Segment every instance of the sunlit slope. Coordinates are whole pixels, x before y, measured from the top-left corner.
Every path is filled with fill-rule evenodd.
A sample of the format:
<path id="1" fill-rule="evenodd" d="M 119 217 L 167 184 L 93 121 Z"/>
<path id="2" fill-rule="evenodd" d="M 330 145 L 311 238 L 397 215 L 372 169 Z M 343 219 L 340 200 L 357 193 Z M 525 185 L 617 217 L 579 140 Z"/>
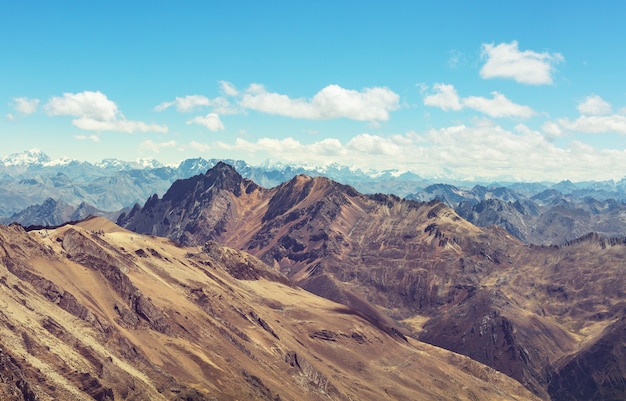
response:
<path id="1" fill-rule="evenodd" d="M 0 344 L 2 351 L 0 370 L 5 384 L 0 389 L 8 399 L 28 399 L 30 393 L 43 400 L 122 399 L 316 400 L 383 399 L 534 399 L 518 382 L 467 358 L 425 344 L 373 325 L 352 309 L 314 295 L 292 285 L 288 279 L 250 255 L 212 243 L 204 247 L 182 248 L 165 239 L 140 235 L 125 230 L 104 219 L 94 218 L 78 224 L 27 233 L 17 226 L 0 226 L 0 303 Z"/>

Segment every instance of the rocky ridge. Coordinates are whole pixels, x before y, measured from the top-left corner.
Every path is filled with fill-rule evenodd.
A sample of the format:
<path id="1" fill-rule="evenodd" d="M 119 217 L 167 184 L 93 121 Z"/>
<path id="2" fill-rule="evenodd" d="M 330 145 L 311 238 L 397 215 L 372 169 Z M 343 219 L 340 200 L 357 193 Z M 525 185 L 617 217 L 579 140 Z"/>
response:
<path id="1" fill-rule="evenodd" d="M 603 330 L 624 315 L 624 264 L 626 248 L 619 238 L 608 239 L 595 235 L 567 242 L 562 246 L 527 246 L 500 227 L 481 228 L 468 223 L 451 208 L 439 202 L 416 202 L 389 195 L 364 195 L 352 188 L 321 177 L 298 176 L 274 188 L 264 189 L 243 178 L 225 164 L 188 183 L 181 183 L 162 199 L 154 197 L 119 222 L 130 229 L 155 235 L 164 235 L 188 245 L 201 245 L 207 241 L 214 241 L 248 251 L 281 272 L 309 291 L 353 308 L 360 315 L 408 338 L 413 337 L 471 357 L 515 378 L 540 397 L 557 399 L 567 381 L 557 379 L 566 373 L 563 360 L 575 360 L 581 345 L 601 341 Z M 618 389 L 626 374 L 619 361 L 612 365 L 612 382 L 587 374 L 588 381 L 596 386 Z M 170 216 L 194 216 L 183 224 L 162 224 Z"/>

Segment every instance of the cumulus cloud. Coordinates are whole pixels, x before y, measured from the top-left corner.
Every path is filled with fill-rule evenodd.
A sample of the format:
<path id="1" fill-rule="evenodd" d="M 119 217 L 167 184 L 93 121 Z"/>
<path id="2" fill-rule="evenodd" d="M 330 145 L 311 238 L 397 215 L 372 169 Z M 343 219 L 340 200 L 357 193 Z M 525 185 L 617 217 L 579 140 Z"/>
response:
<path id="1" fill-rule="evenodd" d="M 13 99 L 13 105 L 16 111 L 23 114 L 28 115 L 33 114 L 37 109 L 39 103 L 39 99 L 30 99 L 26 97 L 19 97 Z"/>
<path id="2" fill-rule="evenodd" d="M 433 85 L 434 94 L 429 95 L 424 98 L 425 106 L 438 107 L 446 111 L 452 110 L 457 111 L 466 108 L 475 110 L 494 118 L 511 117 L 529 118 L 536 114 L 533 109 L 528 106 L 520 105 L 513 102 L 498 92 L 492 92 L 493 98 L 489 99 L 484 97 L 472 96 L 464 98 L 460 98 L 454 86 L 450 84 L 437 83 Z"/>
<path id="3" fill-rule="evenodd" d="M 351 139 L 346 145 L 347 150 L 354 150 L 358 152 L 373 155 L 396 155 L 402 152 L 402 146 L 397 143 L 391 138 L 387 138 L 379 136 L 367 134 L 360 134 Z"/>
<path id="4" fill-rule="evenodd" d="M 127 120 L 121 112 L 115 102 L 108 99 L 106 95 L 98 91 L 85 91 L 77 93 L 66 93 L 59 97 L 53 97 L 44 105 L 44 109 L 49 116 L 71 116 L 76 118 L 72 121 L 73 125 L 81 129 L 91 131 L 112 131 L 132 133 L 135 132 L 157 132 L 164 133 L 168 131 L 167 126 L 156 124 L 150 124 L 140 121 Z"/>
<path id="5" fill-rule="evenodd" d="M 563 132 L 561 128 L 558 123 L 551 121 L 546 121 L 542 126 L 542 130 L 546 136 L 547 138 L 552 139 L 559 137 L 563 135 Z"/>
<path id="6" fill-rule="evenodd" d="M 609 133 L 613 133 L 626 134 L 626 116 L 617 114 L 611 115 L 583 115 L 572 121 L 566 118 L 558 120 L 559 125 L 567 130 L 584 133 L 594 134 Z"/>
<path id="7" fill-rule="evenodd" d="M 552 122 L 549 122 L 550 126 L 556 126 L 561 130 L 589 134 L 617 133 L 622 135 L 626 134 L 626 115 L 622 113 L 613 113 L 611 104 L 607 102 L 597 95 L 592 95 L 587 97 L 578 104 L 577 109 L 581 115 L 577 119 L 562 118 Z"/>
<path id="8" fill-rule="evenodd" d="M 435 93 L 424 98 L 424 104 L 433 107 L 438 107 L 446 111 L 451 110 L 461 110 L 462 108 L 459 95 L 453 85 L 440 83 L 433 84 L 433 88 Z"/>
<path id="9" fill-rule="evenodd" d="M 224 126 L 218 114 L 214 113 L 210 113 L 205 116 L 198 116 L 191 119 L 186 124 L 194 124 L 201 125 L 205 127 L 210 131 L 215 132 L 224 129 Z"/>
<path id="10" fill-rule="evenodd" d="M 233 97 L 239 95 L 239 92 L 233 84 L 229 82 L 225 81 L 219 81 L 221 91 L 224 95 Z"/>
<path id="11" fill-rule="evenodd" d="M 98 91 L 85 91 L 78 93 L 66 93 L 61 97 L 54 97 L 49 100 L 44 107 L 45 111 L 52 116 L 70 116 L 84 118 L 88 118 L 101 121 L 112 121 L 122 116 L 116 104 L 112 101 L 108 99 L 106 95 Z"/>
<path id="12" fill-rule="evenodd" d="M 296 118 L 312 119 L 316 120 L 346 118 L 361 121 L 379 122 L 388 120 L 390 111 L 396 110 L 399 106 L 399 96 L 388 88 L 382 87 L 367 88 L 361 91 L 346 89 L 336 85 L 328 85 L 310 99 L 299 98 L 295 99 L 283 94 L 267 92 L 263 85 L 257 84 L 251 84 L 239 102 L 242 107 L 270 114 L 279 115 Z"/>
<path id="13" fill-rule="evenodd" d="M 464 106 L 481 112 L 491 117 L 517 117 L 528 118 L 534 115 L 536 113 L 530 107 L 514 103 L 503 95 L 497 92 L 492 92 L 493 98 L 489 99 L 482 97 L 471 96 L 463 99 L 463 104 Z"/>
<path id="14" fill-rule="evenodd" d="M 486 61 L 480 71 L 481 77 L 486 79 L 495 78 L 503 78 L 512 79 L 520 83 L 534 85 L 539 85 L 552 84 L 556 64 L 563 61 L 564 57 L 558 53 L 552 53 L 544 52 L 540 53 L 529 50 L 519 51 L 517 40 L 510 43 L 488 44 L 482 44 L 481 55 Z"/>
<path id="15" fill-rule="evenodd" d="M 585 98 L 577 107 L 578 111 L 583 115 L 595 115 L 595 116 L 611 114 L 612 108 L 610 104 L 597 95 L 592 95 Z"/>

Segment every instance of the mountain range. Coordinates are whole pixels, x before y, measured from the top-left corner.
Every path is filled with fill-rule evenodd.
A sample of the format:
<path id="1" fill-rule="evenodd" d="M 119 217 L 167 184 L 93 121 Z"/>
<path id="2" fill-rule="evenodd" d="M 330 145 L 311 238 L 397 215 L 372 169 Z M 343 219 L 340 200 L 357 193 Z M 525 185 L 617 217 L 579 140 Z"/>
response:
<path id="1" fill-rule="evenodd" d="M 468 191 L 448 184 L 431 186 L 426 192 L 438 193 L 429 201 L 380 193 L 368 194 L 326 177 L 300 174 L 269 188 L 241 175 L 236 167 L 219 161 L 203 173 L 175 180 L 162 195 L 149 195 L 146 201 L 120 212 L 116 224 L 100 216 L 47 227 L 0 226 L 0 398 L 14 400 L 57 399 L 169 399 L 173 400 L 284 399 L 469 399 L 620 400 L 626 398 L 626 317 L 625 284 L 626 237 L 587 234 L 555 245 L 529 244 L 499 225 L 480 227 L 461 217 L 448 203 L 456 201 L 476 214 L 510 204 L 520 213 L 542 215 L 541 207 L 555 203 L 566 210 L 568 200 L 563 192 L 550 188 L 528 197 L 515 190 L 476 186 Z M 74 219 L 67 204 L 50 199 L 41 204 L 64 219 Z M 589 214 L 619 209 L 620 204 L 606 200 L 585 202 Z M 27 209 L 36 216 L 39 207 Z"/>
<path id="2" fill-rule="evenodd" d="M 300 174 L 314 177 L 323 176 L 350 186 L 363 193 L 385 193 L 420 201 L 438 200 L 455 209 L 459 215 L 476 225 L 484 227 L 496 225 L 504 228 L 517 238 L 529 244 L 561 244 L 591 232 L 596 232 L 606 237 L 617 237 L 626 235 L 625 213 L 626 181 L 538 183 L 481 183 L 455 182 L 439 183 L 412 173 L 396 171 L 361 171 L 338 165 L 322 167 L 285 165 L 278 163 L 266 163 L 260 166 L 252 166 L 242 161 L 225 160 L 243 176 L 266 188 L 277 186 Z M 23 225 L 58 225 L 89 210 L 91 214 L 114 219 L 137 203 L 141 204 L 153 194 L 162 196 L 175 181 L 204 173 L 221 160 L 187 159 L 175 166 L 166 166 L 152 159 L 143 159 L 132 163 L 109 158 L 94 164 L 70 159 L 54 160 L 38 149 L 0 158 L 0 223 L 18 222 Z"/>
<path id="3" fill-rule="evenodd" d="M 557 245 L 528 245 L 498 226 L 479 227 L 460 217 L 454 209 L 439 201 L 420 202 L 391 195 L 361 193 L 354 188 L 323 177 L 298 176 L 269 190 L 242 176 L 231 166 L 220 162 L 204 174 L 176 181 L 162 197 L 155 195 L 118 218 L 118 224 L 137 233 L 169 238 L 184 246 L 210 248 L 221 244 L 250 253 L 309 292 L 347 306 L 390 335 L 422 341 L 469 357 L 515 379 L 540 398 L 557 400 L 620 399 L 626 398 L 626 368 L 623 350 L 626 345 L 626 317 L 625 284 L 626 237 L 606 238 L 594 233 Z"/>

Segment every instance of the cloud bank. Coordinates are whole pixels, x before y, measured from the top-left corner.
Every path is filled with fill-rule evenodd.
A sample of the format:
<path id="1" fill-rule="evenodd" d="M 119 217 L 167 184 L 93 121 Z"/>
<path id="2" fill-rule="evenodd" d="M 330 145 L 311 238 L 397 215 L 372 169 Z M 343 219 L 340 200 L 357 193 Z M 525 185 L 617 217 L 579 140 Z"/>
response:
<path id="1" fill-rule="evenodd" d="M 355 136 L 345 143 L 335 138 L 328 138 L 312 143 L 304 143 L 294 138 L 263 138 L 253 141 L 237 138 L 234 143 L 216 142 L 213 147 L 227 151 L 241 153 L 252 159 L 272 159 L 298 164 L 328 165 L 336 163 L 339 157 L 342 164 L 368 170 L 375 166 L 375 170 L 395 169 L 412 171 L 429 178 L 450 178 L 468 180 L 501 180 L 526 181 L 575 179 L 580 180 L 619 179 L 626 168 L 626 151 L 596 149 L 575 141 L 567 149 L 559 148 L 547 139 L 545 135 L 520 124 L 512 132 L 497 125 L 484 124 L 479 126 L 458 125 L 432 130 L 422 134 L 410 132 L 403 135 L 383 136 L 364 133 Z"/>

